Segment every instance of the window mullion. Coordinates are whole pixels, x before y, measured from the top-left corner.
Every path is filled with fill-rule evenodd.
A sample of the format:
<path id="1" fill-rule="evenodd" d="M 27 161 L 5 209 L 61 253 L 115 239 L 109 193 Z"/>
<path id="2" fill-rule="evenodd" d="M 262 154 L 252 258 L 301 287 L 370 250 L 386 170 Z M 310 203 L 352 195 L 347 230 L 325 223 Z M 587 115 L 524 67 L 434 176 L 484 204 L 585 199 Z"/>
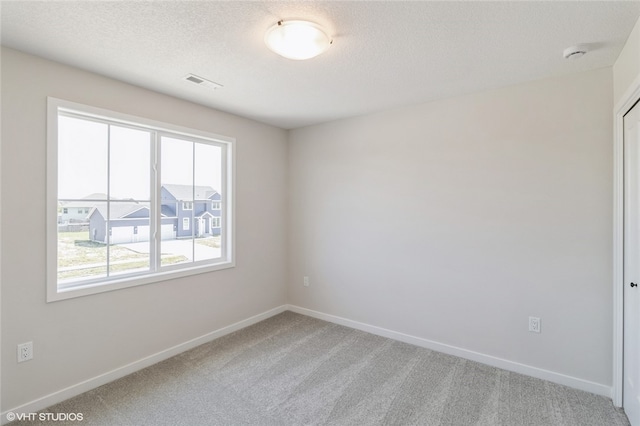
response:
<path id="1" fill-rule="evenodd" d="M 228 247 L 227 240 L 229 231 L 226 212 L 229 205 L 227 186 L 227 172 L 228 174 L 227 165 L 227 146 L 222 146 L 221 179 L 220 200 L 221 204 L 220 209 L 220 222 L 221 236 L 220 240 L 221 256 L 225 258 L 229 257 L 227 253 Z"/>
<path id="2" fill-rule="evenodd" d="M 192 205 L 191 214 L 191 220 L 192 254 L 192 262 L 195 262 L 196 258 L 195 253 L 195 201 L 196 203 L 195 196 L 196 174 L 195 168 L 196 164 L 195 159 L 196 144 L 192 141 L 192 194 L 191 207 Z"/>
<path id="3" fill-rule="evenodd" d="M 158 132 L 152 132 L 151 149 L 151 179 L 150 222 L 151 231 L 150 234 L 150 268 L 152 272 L 158 271 L 161 265 L 160 258 L 161 248 L 160 250 L 161 232 L 161 191 L 160 187 L 161 177 L 161 171 L 159 165 L 160 154 L 161 150 L 160 143 L 160 136 Z"/>
<path id="4" fill-rule="evenodd" d="M 106 231 L 106 276 L 109 277 L 110 275 L 110 249 L 112 237 L 111 234 L 111 220 L 110 216 L 111 212 L 111 193 L 110 189 L 111 183 L 111 126 L 110 123 L 107 127 L 107 189 L 106 216 L 107 214 L 106 223 L 107 224 Z"/>

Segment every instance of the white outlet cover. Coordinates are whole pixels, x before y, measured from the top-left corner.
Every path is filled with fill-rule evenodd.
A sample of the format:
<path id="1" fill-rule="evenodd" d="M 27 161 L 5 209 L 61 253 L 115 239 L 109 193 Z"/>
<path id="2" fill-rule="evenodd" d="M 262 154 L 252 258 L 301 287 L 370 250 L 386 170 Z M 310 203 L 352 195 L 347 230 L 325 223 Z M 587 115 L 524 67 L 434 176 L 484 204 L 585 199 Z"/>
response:
<path id="1" fill-rule="evenodd" d="M 536 317 L 529 317 L 529 331 L 532 332 L 536 333 L 540 333 L 541 329 L 541 322 L 540 318 Z"/>
<path id="2" fill-rule="evenodd" d="M 33 358 L 33 343 L 31 342 L 26 342 L 28 343 L 19 344 L 17 348 L 17 360 L 18 362 L 22 362 L 30 360 Z"/>

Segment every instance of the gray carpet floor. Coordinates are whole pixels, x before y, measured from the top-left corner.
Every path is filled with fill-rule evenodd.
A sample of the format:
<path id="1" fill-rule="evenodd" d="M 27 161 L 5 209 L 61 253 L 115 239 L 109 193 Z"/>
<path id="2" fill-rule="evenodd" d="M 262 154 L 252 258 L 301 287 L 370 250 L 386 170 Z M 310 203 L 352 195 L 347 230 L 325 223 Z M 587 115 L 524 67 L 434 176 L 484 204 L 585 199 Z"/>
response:
<path id="1" fill-rule="evenodd" d="M 285 312 L 264 321 L 216 340 L 44 410 L 53 413 L 83 413 L 84 421 L 65 423 L 72 425 L 427 425 L 531 425 L 620 426 L 629 424 L 624 412 L 614 407 L 610 399 L 337 325 L 290 312 Z M 19 426 L 44 423 L 22 421 Z"/>

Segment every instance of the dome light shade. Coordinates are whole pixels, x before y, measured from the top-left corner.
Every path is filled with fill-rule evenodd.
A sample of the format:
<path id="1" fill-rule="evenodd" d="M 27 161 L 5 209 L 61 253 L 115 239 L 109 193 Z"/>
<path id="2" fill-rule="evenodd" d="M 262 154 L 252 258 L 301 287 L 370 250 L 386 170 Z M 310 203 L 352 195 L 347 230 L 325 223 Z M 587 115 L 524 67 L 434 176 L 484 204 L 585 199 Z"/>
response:
<path id="1" fill-rule="evenodd" d="M 298 20 L 290 21 L 283 21 L 281 20 L 267 31 L 264 39 L 267 46 L 276 53 L 288 59 L 299 60 L 310 59 L 324 52 L 332 44 L 332 40 L 320 26 L 311 22 Z"/>

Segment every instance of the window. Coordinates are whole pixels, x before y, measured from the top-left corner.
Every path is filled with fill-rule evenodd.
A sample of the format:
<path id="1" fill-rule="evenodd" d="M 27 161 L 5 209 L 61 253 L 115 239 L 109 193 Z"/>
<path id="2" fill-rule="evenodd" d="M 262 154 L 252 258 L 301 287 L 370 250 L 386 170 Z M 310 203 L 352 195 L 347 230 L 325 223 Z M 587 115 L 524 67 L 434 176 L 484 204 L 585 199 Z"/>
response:
<path id="1" fill-rule="evenodd" d="M 63 214 L 68 214 L 68 208 L 63 208 L 62 211 L 63 209 Z"/>
<path id="2" fill-rule="evenodd" d="M 219 210 L 221 209 L 221 205 L 219 201 L 212 201 L 211 206 L 212 210 Z"/>
<path id="3" fill-rule="evenodd" d="M 216 228 L 220 228 L 220 217 L 213 217 L 212 220 L 212 227 Z"/>
<path id="4" fill-rule="evenodd" d="M 226 268 L 234 266 L 233 251 L 233 139 L 64 101 L 48 98 L 47 259 L 47 301 L 53 301 Z M 78 210 L 90 213 L 88 230 L 71 232 L 57 224 L 58 205 L 71 202 L 88 202 L 92 206 Z M 219 211 L 223 221 L 218 220 L 219 232 L 214 235 L 201 231 L 194 221 L 194 213 L 201 214 L 209 198 L 217 192 L 226 206 Z"/>

